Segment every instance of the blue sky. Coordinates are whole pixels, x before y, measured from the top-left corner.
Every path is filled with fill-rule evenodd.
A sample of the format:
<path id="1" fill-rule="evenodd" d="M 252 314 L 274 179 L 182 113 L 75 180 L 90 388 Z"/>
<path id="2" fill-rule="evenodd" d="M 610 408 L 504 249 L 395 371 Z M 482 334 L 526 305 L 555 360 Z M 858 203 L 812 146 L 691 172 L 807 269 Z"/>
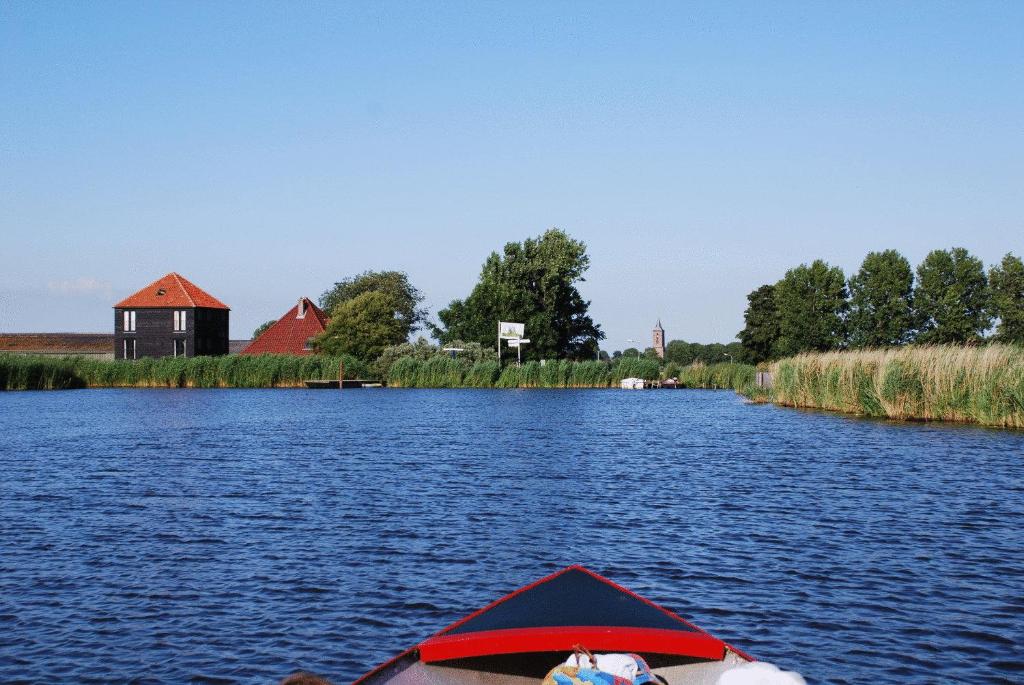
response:
<path id="1" fill-rule="evenodd" d="M 423 292 L 432 311 L 469 292 L 489 251 L 557 225 L 588 244 L 593 264 L 582 290 L 614 351 L 646 337 L 659 316 L 670 339 L 728 342 L 741 327 L 746 293 L 795 265 L 821 257 L 852 272 L 869 250 L 897 248 L 916 265 L 930 249 L 964 245 L 990 265 L 1008 251 L 1024 254 L 1024 3 L 481 3 L 2 3 L 0 7 L 0 223 L 4 256 L 0 279 L 0 331 L 109 331 L 112 303 L 170 270 L 181 272 L 232 306 L 232 337 L 246 337 L 258 323 L 284 313 L 301 294 L 316 297 L 336 279 L 368 269 L 402 269 Z"/>

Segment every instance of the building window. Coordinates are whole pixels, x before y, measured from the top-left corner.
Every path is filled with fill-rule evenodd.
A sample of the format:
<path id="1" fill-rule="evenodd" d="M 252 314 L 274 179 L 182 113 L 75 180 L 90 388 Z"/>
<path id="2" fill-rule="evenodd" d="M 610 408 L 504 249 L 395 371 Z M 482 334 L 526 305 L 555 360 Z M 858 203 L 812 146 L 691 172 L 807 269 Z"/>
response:
<path id="1" fill-rule="evenodd" d="M 185 311 L 173 311 L 173 331 L 186 331 L 187 312 Z"/>
<path id="2" fill-rule="evenodd" d="M 123 332 L 134 332 L 136 329 L 136 311 L 123 311 Z"/>
<path id="3" fill-rule="evenodd" d="M 186 340 L 173 339 L 173 345 L 174 357 L 185 356 L 185 350 Z"/>
<path id="4" fill-rule="evenodd" d="M 123 359 L 136 359 L 136 341 L 133 339 L 125 339 L 123 342 Z"/>

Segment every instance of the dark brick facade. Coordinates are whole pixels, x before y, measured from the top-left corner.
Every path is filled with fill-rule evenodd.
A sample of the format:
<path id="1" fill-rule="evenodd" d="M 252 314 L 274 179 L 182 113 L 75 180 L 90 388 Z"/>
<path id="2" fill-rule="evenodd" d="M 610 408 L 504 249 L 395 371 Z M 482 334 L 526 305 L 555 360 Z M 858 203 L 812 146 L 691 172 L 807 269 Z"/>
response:
<path id="1" fill-rule="evenodd" d="M 115 308 L 114 335 L 114 359 L 153 357 L 223 355 L 228 353 L 229 310 L 197 307 L 189 308 Z M 135 313 L 135 331 L 124 331 L 124 312 Z M 184 330 L 174 331 L 174 311 L 184 312 L 185 320 Z"/>

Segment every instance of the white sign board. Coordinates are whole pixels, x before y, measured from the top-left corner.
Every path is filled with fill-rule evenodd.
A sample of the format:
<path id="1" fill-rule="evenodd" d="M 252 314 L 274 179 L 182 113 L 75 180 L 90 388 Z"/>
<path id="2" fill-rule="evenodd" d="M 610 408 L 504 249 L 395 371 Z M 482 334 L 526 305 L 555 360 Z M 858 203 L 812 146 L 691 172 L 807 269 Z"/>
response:
<path id="1" fill-rule="evenodd" d="M 498 337 L 501 339 L 518 339 L 524 337 L 525 327 L 525 323 L 499 322 L 498 333 Z"/>

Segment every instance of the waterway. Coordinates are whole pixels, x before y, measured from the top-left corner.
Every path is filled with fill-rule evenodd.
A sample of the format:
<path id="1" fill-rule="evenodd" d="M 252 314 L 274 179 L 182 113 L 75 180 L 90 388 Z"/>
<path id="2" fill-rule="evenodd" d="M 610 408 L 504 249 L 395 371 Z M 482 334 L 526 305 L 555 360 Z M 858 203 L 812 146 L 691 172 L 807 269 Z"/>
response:
<path id="1" fill-rule="evenodd" d="M 578 562 L 664 605 L 754 656 L 803 673 L 812 682 L 1021 682 L 1024 664 L 1024 434 L 965 426 L 890 423 L 749 404 L 727 391 L 262 390 L 86 390 L 0 393 L 0 682 L 270 683 L 301 667 L 343 683 L 489 601 L 565 565 Z"/>

